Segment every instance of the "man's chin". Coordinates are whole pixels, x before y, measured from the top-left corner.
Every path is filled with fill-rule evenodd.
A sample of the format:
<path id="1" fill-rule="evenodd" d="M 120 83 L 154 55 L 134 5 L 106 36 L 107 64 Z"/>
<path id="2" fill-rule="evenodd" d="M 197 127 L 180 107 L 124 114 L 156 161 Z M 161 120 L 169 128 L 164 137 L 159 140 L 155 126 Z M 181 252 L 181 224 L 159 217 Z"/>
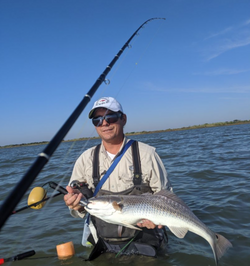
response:
<path id="1" fill-rule="evenodd" d="M 109 141 L 115 138 L 114 134 L 109 133 L 105 133 L 100 136 L 104 141 Z"/>

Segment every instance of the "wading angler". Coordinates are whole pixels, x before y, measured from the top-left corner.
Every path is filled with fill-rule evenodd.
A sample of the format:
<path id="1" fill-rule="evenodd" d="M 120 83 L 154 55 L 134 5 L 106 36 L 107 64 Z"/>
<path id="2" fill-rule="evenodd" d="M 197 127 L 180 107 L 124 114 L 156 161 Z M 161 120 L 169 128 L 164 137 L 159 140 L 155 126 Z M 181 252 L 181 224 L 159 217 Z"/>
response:
<path id="1" fill-rule="evenodd" d="M 75 217 L 85 218 L 85 232 L 89 229 L 91 233 L 86 240 L 96 245 L 98 241 L 102 243 L 104 249 L 108 252 L 117 252 L 121 251 L 122 254 L 140 254 L 153 257 L 156 256 L 156 251 L 164 241 L 164 232 L 161 225 L 157 226 L 151 221 L 147 219 L 142 219 L 137 222 L 137 226 L 143 230 L 139 231 L 134 227 L 129 229 L 126 225 L 115 225 L 93 216 L 87 218 L 85 208 L 79 205 L 80 200 L 84 197 L 88 198 L 95 196 L 116 194 L 123 195 L 139 195 L 145 193 L 154 193 L 164 190 L 173 190 L 167 177 L 167 173 L 161 160 L 153 147 L 143 143 L 127 139 L 124 135 L 123 129 L 127 121 L 127 117 L 120 103 L 115 99 L 111 97 L 104 97 L 96 101 L 88 116 L 92 121 L 102 141 L 101 144 L 87 150 L 79 157 L 75 164 L 71 178 L 67 189 L 69 193 L 64 197 L 66 205 L 70 208 L 71 215 Z"/>
<path id="2" fill-rule="evenodd" d="M 161 160 L 154 148 L 143 143 L 127 139 L 124 135 L 123 128 L 128 120 L 120 103 L 111 97 L 103 97 L 94 103 L 89 115 L 102 141 L 100 144 L 85 151 L 76 161 L 69 184 L 67 188 L 68 194 L 64 196 L 65 203 L 69 207 L 72 217 L 85 218 L 83 245 L 89 242 L 95 246 L 89 258 L 90 261 L 104 252 L 112 252 L 125 255 L 137 254 L 154 257 L 167 238 L 162 227 L 167 226 L 172 233 L 179 238 L 184 238 L 188 230 L 206 239 L 212 248 L 216 264 L 228 248 L 232 246 L 226 238 L 212 231 L 196 217 L 186 204 L 174 194 L 170 182 L 167 177 L 167 173 Z"/>

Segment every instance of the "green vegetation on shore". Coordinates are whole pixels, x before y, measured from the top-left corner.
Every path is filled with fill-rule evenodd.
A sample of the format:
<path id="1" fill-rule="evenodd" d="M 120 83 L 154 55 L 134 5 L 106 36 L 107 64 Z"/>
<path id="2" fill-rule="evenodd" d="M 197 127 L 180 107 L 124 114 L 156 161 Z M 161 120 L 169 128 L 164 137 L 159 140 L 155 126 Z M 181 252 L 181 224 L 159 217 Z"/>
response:
<path id="1" fill-rule="evenodd" d="M 229 121 L 224 122 L 210 123 L 206 123 L 201 125 L 197 125 L 186 127 L 179 128 L 173 129 L 158 130 L 152 131 L 133 132 L 126 133 L 126 135 L 134 135 L 147 134 L 156 133 L 169 132 L 176 131 L 187 130 L 196 129 L 213 127 L 228 126 L 232 125 L 249 124 L 250 122 L 250 120 L 243 120 L 245 121 L 239 120 L 234 120 L 234 121 L 227 122 Z"/>
<path id="2" fill-rule="evenodd" d="M 130 132 L 124 134 L 127 136 L 136 135 L 148 134 L 157 133 L 168 132 L 186 130 L 196 129 L 205 128 L 216 127 L 225 126 L 236 125 L 245 124 L 249 124 L 250 122 L 250 120 L 235 120 L 228 122 L 229 121 L 224 122 L 210 123 L 206 123 L 201 125 L 197 125 L 173 129 L 158 130 L 152 131 Z M 25 146 L 29 146 L 38 145 L 47 144 L 50 142 L 46 141 L 42 141 L 44 142 L 36 142 L 30 143 L 16 144 L 12 145 L 0 146 L 0 148 L 9 148 Z M 83 138 L 67 140 L 62 141 L 64 142 L 69 142 L 85 140 L 93 139 L 97 139 L 100 137 L 87 137 Z"/>

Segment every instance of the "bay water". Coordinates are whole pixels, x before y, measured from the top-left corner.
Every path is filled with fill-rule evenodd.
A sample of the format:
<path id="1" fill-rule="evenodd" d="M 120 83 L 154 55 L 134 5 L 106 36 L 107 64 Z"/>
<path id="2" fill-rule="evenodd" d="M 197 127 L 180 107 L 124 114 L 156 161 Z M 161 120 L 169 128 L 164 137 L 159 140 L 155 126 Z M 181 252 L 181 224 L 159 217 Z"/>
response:
<path id="1" fill-rule="evenodd" d="M 250 124 L 229 126 L 137 135 L 129 138 L 144 142 L 155 147 L 166 168 L 175 193 L 186 202 L 198 218 L 212 230 L 226 237 L 233 245 L 220 261 L 220 265 L 235 266 L 250 266 Z M 71 217 L 61 195 L 49 201 L 41 210 L 27 209 L 12 215 L 7 221 L 0 232 L 0 258 L 7 258 L 31 250 L 35 250 L 36 255 L 27 259 L 10 262 L 5 265 L 73 265 L 99 265 L 106 266 L 111 264 L 132 265 L 175 266 L 215 265 L 212 250 L 208 243 L 202 238 L 189 232 L 184 239 L 178 239 L 170 231 L 167 235 L 169 239 L 164 251 L 156 258 L 151 258 L 134 255 L 130 257 L 123 256 L 116 258 L 114 254 L 104 254 L 92 262 L 85 261 L 92 249 L 81 246 L 83 220 Z M 99 139 L 86 141 L 66 142 L 61 144 L 45 167 L 36 179 L 19 204 L 16 209 L 27 205 L 28 196 L 32 188 L 39 186 L 43 186 L 46 182 L 53 181 L 65 187 L 68 182 L 75 161 L 83 151 L 99 143 Z M 1 184 L 0 197 L 0 204 L 4 200 L 32 164 L 45 145 L 37 145 L 0 149 L 0 180 Z M 64 261 L 57 258 L 56 246 L 69 241 L 73 241 L 76 253 L 74 257 Z M 47 187 L 49 196 L 54 191 Z"/>

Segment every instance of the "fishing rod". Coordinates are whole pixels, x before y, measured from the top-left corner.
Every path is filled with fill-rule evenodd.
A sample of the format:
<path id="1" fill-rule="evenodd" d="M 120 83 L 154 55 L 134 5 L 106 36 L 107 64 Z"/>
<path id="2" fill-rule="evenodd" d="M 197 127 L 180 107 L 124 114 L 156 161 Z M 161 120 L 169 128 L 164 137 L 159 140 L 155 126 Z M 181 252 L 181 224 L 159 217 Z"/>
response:
<path id="1" fill-rule="evenodd" d="M 99 87 L 105 80 L 106 77 L 112 68 L 123 52 L 129 45 L 130 42 L 138 32 L 144 25 L 150 21 L 157 19 L 166 19 L 164 18 L 151 18 L 146 21 L 136 30 L 119 51 L 115 56 L 108 66 L 106 67 L 104 71 L 99 77 L 91 88 L 87 93 L 79 104 L 63 125 L 41 153 L 40 153 L 35 161 L 26 173 L 22 178 L 16 185 L 12 191 L 3 203 L 0 209 L 0 229 L 3 226 L 23 196 L 45 165 L 49 160 L 68 132 L 76 121 Z"/>

